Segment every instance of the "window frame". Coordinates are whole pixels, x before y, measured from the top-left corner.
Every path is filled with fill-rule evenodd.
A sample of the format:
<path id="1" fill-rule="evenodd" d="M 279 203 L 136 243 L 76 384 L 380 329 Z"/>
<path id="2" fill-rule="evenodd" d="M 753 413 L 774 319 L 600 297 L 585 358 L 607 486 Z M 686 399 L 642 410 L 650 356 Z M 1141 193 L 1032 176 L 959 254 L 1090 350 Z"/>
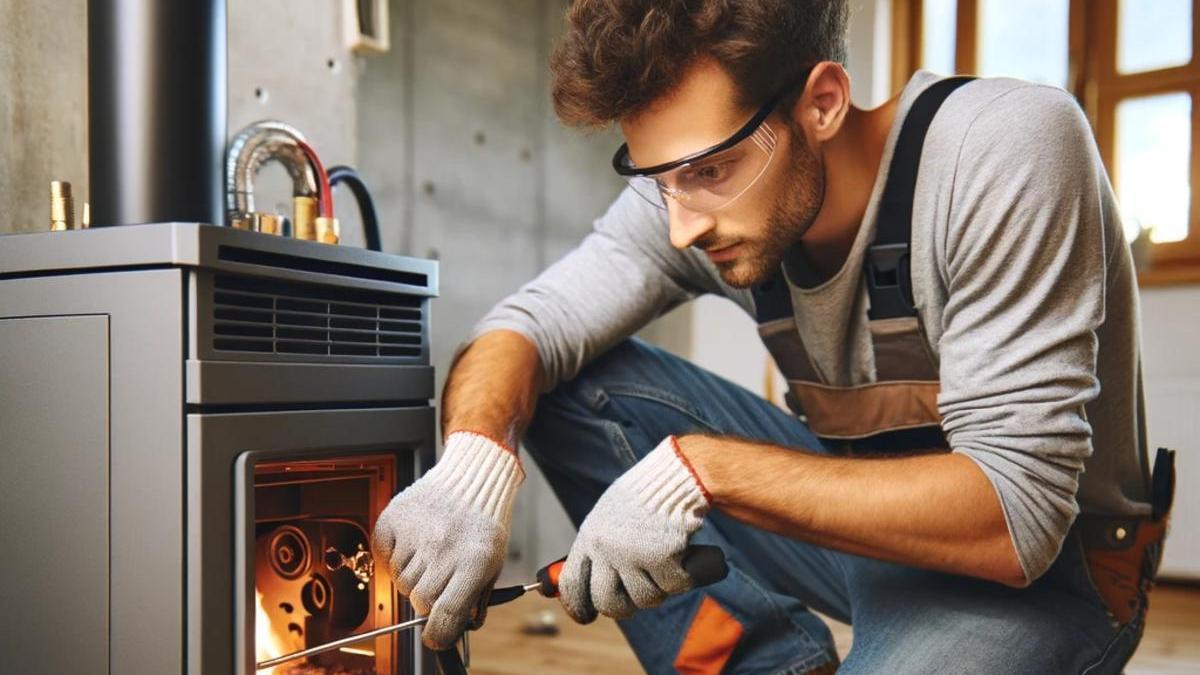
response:
<path id="1" fill-rule="evenodd" d="M 1092 126 L 1102 160 L 1111 179 L 1115 184 L 1116 107 L 1123 99 L 1164 93 L 1185 92 L 1192 96 L 1191 119 L 1192 130 L 1189 164 L 1189 194 L 1188 236 L 1180 242 L 1150 244 L 1147 264 L 1137 273 L 1142 286 L 1200 282 L 1200 55 L 1200 7 L 1192 10 L 1192 60 L 1186 65 L 1129 74 L 1118 73 L 1117 66 L 1119 0 L 1069 0 L 1068 89 L 1080 103 Z M 899 91 L 921 64 L 923 0 L 892 0 L 892 82 L 894 91 Z M 957 0 L 955 24 L 955 68 L 960 74 L 976 71 L 977 49 L 978 0 Z"/>

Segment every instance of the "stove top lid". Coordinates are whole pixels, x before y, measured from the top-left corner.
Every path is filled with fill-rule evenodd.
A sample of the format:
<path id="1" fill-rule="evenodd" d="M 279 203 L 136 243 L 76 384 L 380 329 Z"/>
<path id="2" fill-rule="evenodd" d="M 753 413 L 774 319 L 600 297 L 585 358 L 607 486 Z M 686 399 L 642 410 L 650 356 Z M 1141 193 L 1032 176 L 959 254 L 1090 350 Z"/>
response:
<path id="1" fill-rule="evenodd" d="M 163 223 L 52 232 L 20 233 L 0 236 L 0 279 L 5 278 L 170 267 L 199 268 L 300 281 L 429 296 L 438 295 L 438 261 L 393 255 L 351 247 L 325 244 L 198 223 Z"/>

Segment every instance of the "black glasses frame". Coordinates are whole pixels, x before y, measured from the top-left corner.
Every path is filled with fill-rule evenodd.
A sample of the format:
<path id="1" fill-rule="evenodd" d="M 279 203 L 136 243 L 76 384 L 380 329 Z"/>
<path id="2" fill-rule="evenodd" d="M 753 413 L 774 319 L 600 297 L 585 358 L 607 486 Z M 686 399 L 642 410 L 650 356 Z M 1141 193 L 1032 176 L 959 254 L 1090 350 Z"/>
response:
<path id="1" fill-rule="evenodd" d="M 787 90 L 783 90 L 774 96 L 756 112 L 754 116 L 734 134 L 721 142 L 676 160 L 645 168 L 634 167 L 630 159 L 627 143 L 623 143 L 613 156 L 612 165 L 617 174 L 626 177 L 646 177 L 666 172 L 684 165 L 702 160 L 734 146 L 753 134 L 772 112 L 783 98 Z"/>

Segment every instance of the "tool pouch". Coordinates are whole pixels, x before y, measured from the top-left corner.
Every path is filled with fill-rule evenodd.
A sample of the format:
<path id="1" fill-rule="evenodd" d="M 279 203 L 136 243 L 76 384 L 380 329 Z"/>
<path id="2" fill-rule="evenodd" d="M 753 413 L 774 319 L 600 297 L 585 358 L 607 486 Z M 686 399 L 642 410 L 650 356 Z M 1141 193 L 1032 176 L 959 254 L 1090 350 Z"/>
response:
<path id="1" fill-rule="evenodd" d="M 1118 517 L 1081 515 L 1077 521 L 1092 582 L 1114 620 L 1123 625 L 1135 620 L 1141 622 L 1147 609 L 1148 597 L 1160 564 L 1174 491 L 1174 451 L 1160 448 L 1157 453 L 1152 476 L 1151 515 L 1139 517 Z"/>

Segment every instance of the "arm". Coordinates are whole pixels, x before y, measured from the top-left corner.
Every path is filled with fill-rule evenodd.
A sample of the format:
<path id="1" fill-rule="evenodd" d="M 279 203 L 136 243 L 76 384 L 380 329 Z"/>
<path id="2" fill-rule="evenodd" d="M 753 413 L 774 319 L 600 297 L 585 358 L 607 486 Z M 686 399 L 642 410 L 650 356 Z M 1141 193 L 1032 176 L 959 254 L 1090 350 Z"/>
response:
<path id="1" fill-rule="evenodd" d="M 501 301 L 479 323 L 449 372 L 442 400 L 443 433 L 470 428 L 514 446 L 531 419 L 538 394 L 575 375 L 584 364 L 639 329 L 670 308 L 705 290 L 718 290 L 717 281 L 692 253 L 671 248 L 664 214 L 627 188 L 594 227 L 582 244 L 514 294 Z"/>
<path id="2" fill-rule="evenodd" d="M 398 590 L 409 598 L 417 612 L 430 617 L 421 636 L 427 646 L 437 649 L 451 645 L 467 626 L 483 618 L 475 614 L 477 600 L 499 575 L 507 548 L 512 508 L 523 474 L 516 452 L 518 439 L 531 419 L 538 394 L 578 371 L 590 358 L 629 335 L 670 306 L 688 299 L 693 284 L 703 284 L 687 255 L 671 249 L 659 214 L 627 189 L 580 246 L 513 295 L 501 302 L 478 326 L 450 370 L 443 396 L 444 452 L 436 465 L 392 500 L 379 517 L 372 541 L 377 560 L 385 561 Z"/>
<path id="3" fill-rule="evenodd" d="M 494 330 L 481 335 L 462 352 L 447 378 L 442 398 L 442 425 L 445 436 L 459 430 L 471 430 L 488 436 L 515 448 L 531 418 L 541 386 L 542 370 L 537 348 L 529 338 L 510 330 Z"/>
<path id="4" fill-rule="evenodd" d="M 834 457 L 736 439 L 694 435 L 679 438 L 679 447 L 712 497 L 714 507 L 747 524 L 832 549 L 909 565 L 983 578 L 1014 586 L 1025 586 L 1025 575 L 1016 556 L 996 492 L 975 463 L 962 455 L 944 454 L 872 459 Z"/>

